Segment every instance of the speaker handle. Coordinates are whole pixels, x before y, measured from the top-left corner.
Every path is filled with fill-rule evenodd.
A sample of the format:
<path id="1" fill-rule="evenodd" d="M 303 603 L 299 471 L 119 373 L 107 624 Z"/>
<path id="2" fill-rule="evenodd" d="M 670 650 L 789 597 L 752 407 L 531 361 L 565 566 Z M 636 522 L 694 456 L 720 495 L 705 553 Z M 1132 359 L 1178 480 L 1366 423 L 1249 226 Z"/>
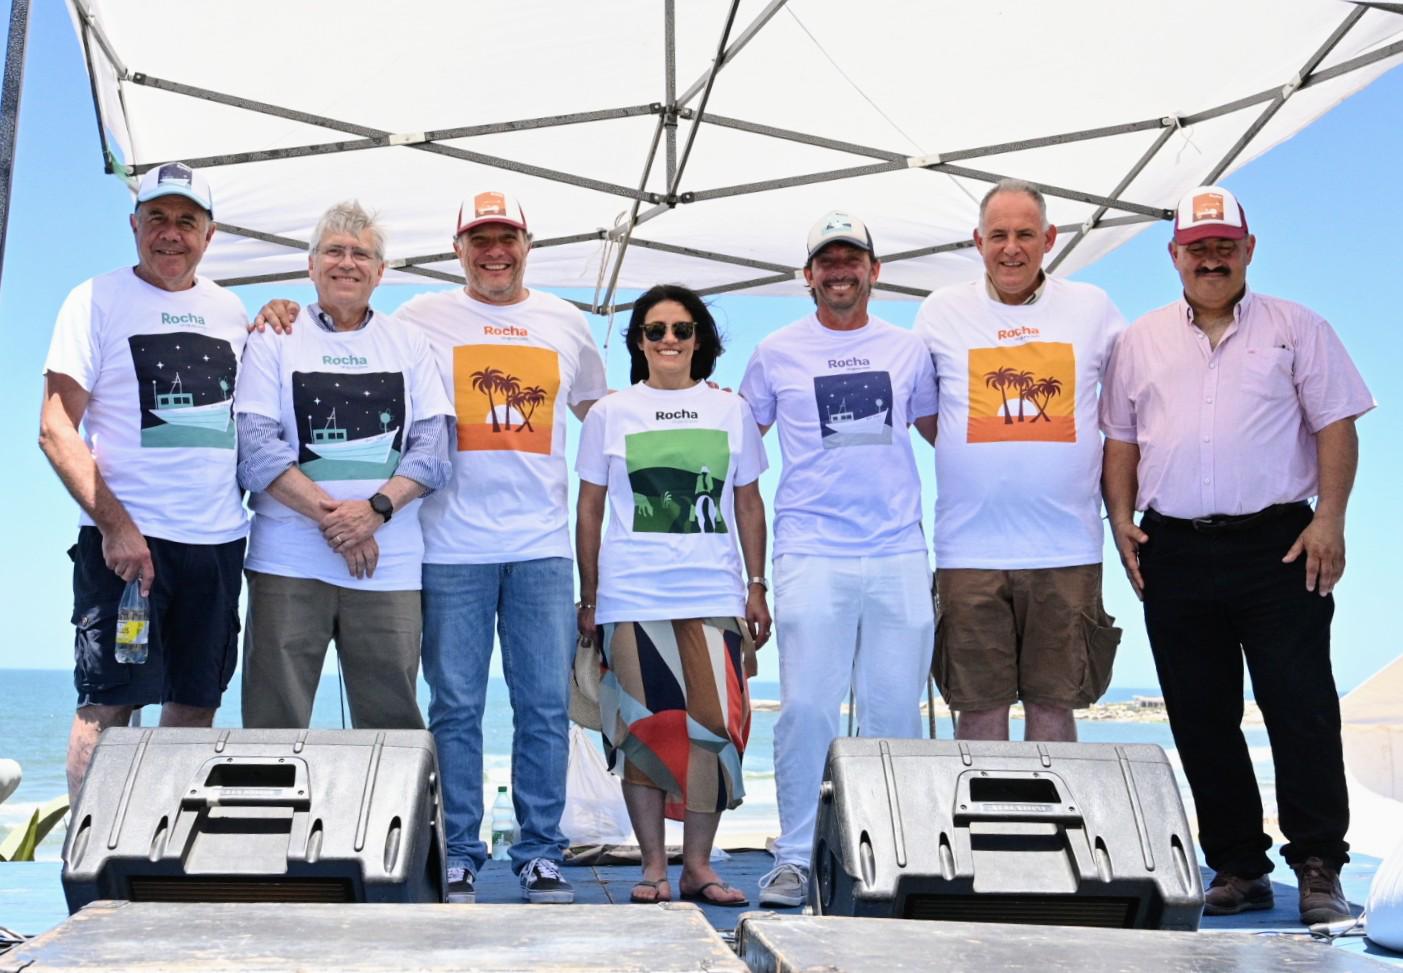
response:
<path id="1" fill-rule="evenodd" d="M 1084 827 L 1084 818 L 1066 784 L 1060 776 L 1049 771 L 981 770 L 966 770 L 957 779 L 952 817 L 956 827 L 977 821 L 1037 822 Z M 1049 787 L 1053 790 L 1056 801 L 1043 800 Z M 980 800 L 974 800 L 974 790 L 984 790 Z"/>
<path id="2" fill-rule="evenodd" d="M 310 806 L 309 774 L 305 759 L 295 757 L 217 757 L 206 761 L 186 788 L 181 798 L 181 809 L 240 806 L 257 807 L 284 806 L 306 811 Z"/>

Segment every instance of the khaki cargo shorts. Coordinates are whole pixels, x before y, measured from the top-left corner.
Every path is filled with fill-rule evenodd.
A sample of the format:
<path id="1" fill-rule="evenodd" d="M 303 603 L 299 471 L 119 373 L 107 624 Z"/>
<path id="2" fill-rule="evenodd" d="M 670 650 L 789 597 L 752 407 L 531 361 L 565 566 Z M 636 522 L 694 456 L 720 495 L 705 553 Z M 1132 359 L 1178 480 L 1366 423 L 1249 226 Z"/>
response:
<path id="1" fill-rule="evenodd" d="M 1068 567 L 1018 570 L 946 569 L 937 570 L 938 622 L 933 670 L 942 697 L 953 710 L 975 712 L 1008 706 L 1019 700 L 1055 707 L 1084 708 L 1099 699 L 1110 682 L 1113 661 L 1122 633 L 1104 609 L 1101 596 L 1102 567 L 1100 563 Z"/>

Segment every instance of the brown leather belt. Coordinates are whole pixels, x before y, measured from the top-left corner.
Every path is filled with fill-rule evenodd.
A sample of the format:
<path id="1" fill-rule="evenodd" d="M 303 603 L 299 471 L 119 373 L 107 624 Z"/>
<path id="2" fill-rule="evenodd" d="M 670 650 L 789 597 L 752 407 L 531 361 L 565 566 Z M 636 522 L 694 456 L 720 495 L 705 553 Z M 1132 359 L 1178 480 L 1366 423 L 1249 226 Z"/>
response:
<path id="1" fill-rule="evenodd" d="M 1288 503 L 1274 504 L 1254 513 L 1242 515 L 1213 515 L 1208 517 L 1188 519 L 1165 516 L 1152 509 L 1145 511 L 1144 522 L 1187 528 L 1202 533 L 1235 532 L 1255 527 L 1289 514 L 1309 509 L 1309 502 L 1304 500 Z"/>

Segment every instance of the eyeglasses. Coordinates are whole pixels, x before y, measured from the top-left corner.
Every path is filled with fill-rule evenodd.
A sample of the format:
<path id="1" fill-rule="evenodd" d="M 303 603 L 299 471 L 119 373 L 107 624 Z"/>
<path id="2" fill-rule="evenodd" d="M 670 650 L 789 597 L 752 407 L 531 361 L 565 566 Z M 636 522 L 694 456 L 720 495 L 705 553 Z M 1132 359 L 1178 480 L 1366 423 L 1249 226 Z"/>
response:
<path id="1" fill-rule="evenodd" d="M 349 255 L 353 262 L 359 264 L 368 264 L 379 259 L 378 255 L 368 250 L 361 248 L 352 248 L 341 245 L 331 245 L 318 250 L 322 256 L 334 262 L 340 262 Z"/>
<path id="2" fill-rule="evenodd" d="M 647 340 L 654 343 L 659 342 L 665 337 L 670 327 L 673 336 L 679 341 L 685 341 L 691 339 L 695 332 L 696 326 L 694 322 L 682 321 L 684 322 L 662 323 L 645 323 L 642 327 L 642 333 Z"/>

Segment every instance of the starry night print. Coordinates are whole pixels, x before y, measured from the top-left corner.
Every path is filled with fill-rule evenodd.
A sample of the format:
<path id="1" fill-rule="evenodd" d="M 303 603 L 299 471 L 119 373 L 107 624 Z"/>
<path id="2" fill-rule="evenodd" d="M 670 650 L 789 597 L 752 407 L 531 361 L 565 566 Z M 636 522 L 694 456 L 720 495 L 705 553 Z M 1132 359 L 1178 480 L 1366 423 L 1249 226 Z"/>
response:
<path id="1" fill-rule="evenodd" d="M 299 467 L 312 480 L 373 480 L 381 482 L 393 475 L 402 452 L 405 411 L 405 382 L 401 372 L 342 373 L 293 371 L 292 393 Z"/>
<path id="2" fill-rule="evenodd" d="M 140 406 L 141 444 L 143 448 L 198 447 L 235 449 L 236 433 L 232 413 L 232 398 L 238 363 L 229 341 L 189 332 L 168 333 L 131 335 L 128 339 L 134 367 Z"/>
<path id="3" fill-rule="evenodd" d="M 864 371 L 862 372 L 815 376 L 814 387 L 823 445 L 827 449 L 869 444 L 889 444 L 892 440 L 892 388 L 889 373 L 885 371 Z"/>

